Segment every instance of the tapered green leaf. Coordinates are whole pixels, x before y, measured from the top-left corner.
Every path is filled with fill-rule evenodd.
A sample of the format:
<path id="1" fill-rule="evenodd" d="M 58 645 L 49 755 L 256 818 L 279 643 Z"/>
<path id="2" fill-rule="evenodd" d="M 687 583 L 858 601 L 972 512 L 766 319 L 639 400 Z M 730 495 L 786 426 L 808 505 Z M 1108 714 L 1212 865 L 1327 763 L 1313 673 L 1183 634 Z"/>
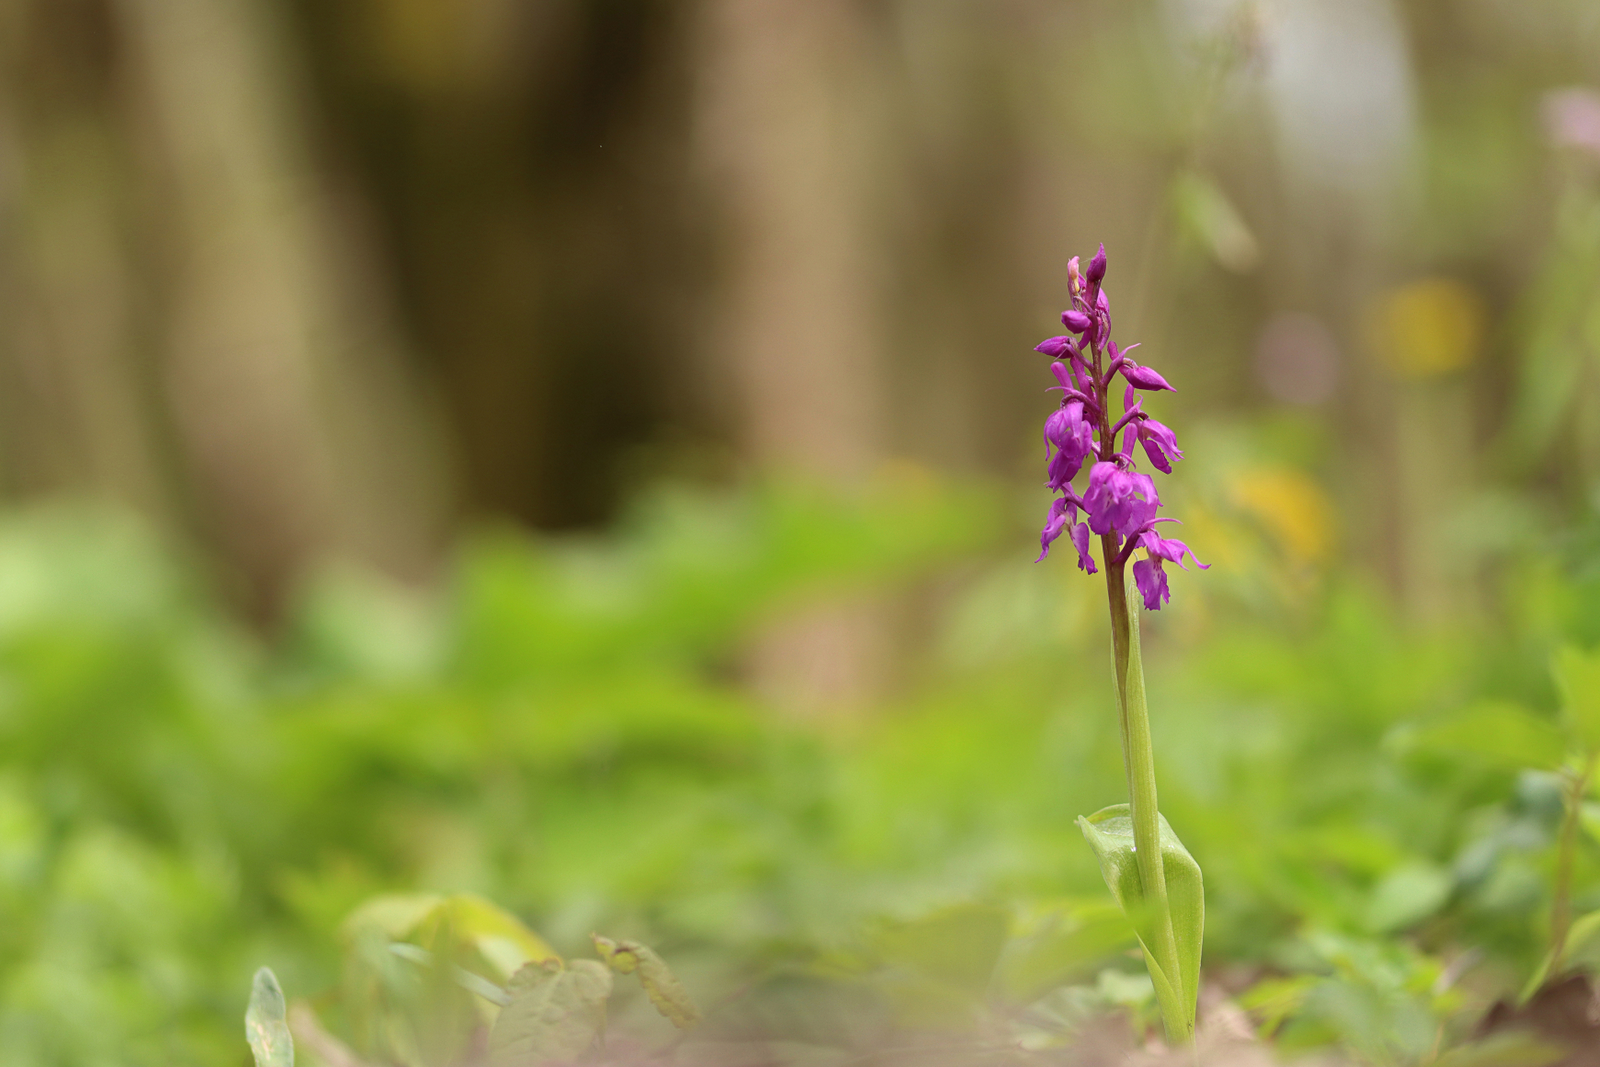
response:
<path id="1" fill-rule="evenodd" d="M 1160 843 L 1177 960 L 1160 959 L 1153 947 L 1159 943 L 1153 935 L 1159 916 L 1146 900 L 1136 858 L 1132 821 L 1127 804 L 1118 804 L 1077 820 L 1097 856 L 1105 883 L 1133 925 L 1141 943 L 1153 983 L 1166 1011 L 1187 1020 L 1188 1032 L 1193 1032 L 1197 1001 L 1204 926 L 1204 896 L 1201 870 L 1163 817 L 1159 818 Z"/>
<path id="2" fill-rule="evenodd" d="M 1593 972 L 1600 972 L 1600 910 L 1583 915 L 1571 924 L 1566 941 L 1564 962 L 1570 965 L 1581 966 Z"/>
<path id="3" fill-rule="evenodd" d="M 652 1003 L 660 1013 L 680 1029 L 690 1030 L 701 1021 L 701 1013 L 686 990 L 659 955 L 647 946 L 631 941 L 617 941 L 597 935 L 591 935 L 597 951 L 606 962 L 619 973 L 636 975 Z"/>
<path id="4" fill-rule="evenodd" d="M 1386 874 L 1376 886 L 1366 912 L 1366 925 L 1371 931 L 1384 933 L 1403 929 L 1434 913 L 1447 901 L 1455 883 L 1449 873 L 1435 865 L 1418 859 L 1414 859 L 1398 866 Z"/>
<path id="5" fill-rule="evenodd" d="M 606 1018 L 606 1001 L 612 989 L 612 974 L 601 964 L 588 960 L 575 960 L 563 967 L 556 959 L 527 964 L 514 974 L 509 985 L 510 1002 L 500 1013 L 489 1037 L 489 1056 L 491 1067 L 538 1067 L 543 1064 L 568 1063 L 579 1059 L 603 1032 Z"/>
<path id="6" fill-rule="evenodd" d="M 1563 713 L 1590 753 L 1600 751 L 1600 651 L 1586 652 L 1567 645 L 1558 651 L 1552 663 L 1552 672 L 1563 700 Z"/>
<path id="7" fill-rule="evenodd" d="M 256 1067 L 294 1067 L 293 1041 L 287 1024 L 285 999 L 275 975 L 269 967 L 262 967 L 255 973 L 250 1001 L 245 1018 L 246 1036 L 254 1056 Z"/>

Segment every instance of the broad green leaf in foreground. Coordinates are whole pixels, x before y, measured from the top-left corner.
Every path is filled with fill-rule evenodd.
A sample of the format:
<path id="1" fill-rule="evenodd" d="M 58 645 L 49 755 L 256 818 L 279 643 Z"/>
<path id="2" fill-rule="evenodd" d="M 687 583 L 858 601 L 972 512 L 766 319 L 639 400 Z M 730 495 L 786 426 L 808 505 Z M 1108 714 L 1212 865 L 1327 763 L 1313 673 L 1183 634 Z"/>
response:
<path id="1" fill-rule="evenodd" d="M 1129 925 L 1115 901 L 1098 900 L 1065 902 L 1032 925 L 1034 929 L 1009 943 L 1002 959 L 999 977 L 1003 987 L 1015 998 L 1026 1001 L 1035 999 L 1072 978 L 1081 976 L 1129 947 L 1132 940 Z"/>
<path id="2" fill-rule="evenodd" d="M 1160 843 L 1178 960 L 1159 960 L 1153 949 L 1155 909 L 1146 905 L 1135 853 L 1133 827 L 1128 805 L 1119 803 L 1077 821 L 1098 857 L 1105 882 L 1133 926 L 1145 951 L 1146 962 L 1165 1013 L 1187 1020 L 1189 1034 L 1193 1034 L 1204 926 L 1204 897 L 1201 870 L 1162 816 L 1159 820 Z"/>
<path id="3" fill-rule="evenodd" d="M 660 1013 L 680 1029 L 689 1030 L 701 1021 L 701 1013 L 686 990 L 659 955 L 647 946 L 631 941 L 618 941 L 591 934 L 598 954 L 617 972 L 636 975 L 652 1003 Z"/>
<path id="4" fill-rule="evenodd" d="M 988 990 L 993 972 L 1006 944 L 1010 924 L 1008 915 L 1003 909 L 978 903 L 966 903 L 940 909 L 912 921 L 882 925 L 872 936 L 872 946 L 885 962 L 903 967 L 981 998 Z"/>
<path id="5" fill-rule="evenodd" d="M 375 929 L 392 941 L 414 940 L 431 948 L 442 931 L 476 952 L 502 982 L 527 962 L 539 963 L 560 958 L 548 944 L 513 915 L 481 897 L 466 893 L 447 896 L 432 894 L 388 894 L 373 898 L 352 913 L 343 926 L 347 938 L 353 940 L 364 930 Z"/>
<path id="6" fill-rule="evenodd" d="M 489 1060 L 492 1067 L 537 1067 L 542 1064 L 567 1063 L 579 1059 L 603 1032 L 606 1018 L 606 1002 L 612 987 L 612 975 L 603 965 L 589 960 L 575 960 L 564 966 L 554 959 L 523 966 L 511 979 L 508 990 L 510 1002 L 499 1015 L 489 1037 Z"/>
<path id="7" fill-rule="evenodd" d="M 294 1067 L 293 1041 L 286 1021 L 285 999 L 273 971 L 267 967 L 262 967 L 255 973 L 250 1001 L 245 1018 L 246 1036 L 253 1053 L 256 1067 Z"/>

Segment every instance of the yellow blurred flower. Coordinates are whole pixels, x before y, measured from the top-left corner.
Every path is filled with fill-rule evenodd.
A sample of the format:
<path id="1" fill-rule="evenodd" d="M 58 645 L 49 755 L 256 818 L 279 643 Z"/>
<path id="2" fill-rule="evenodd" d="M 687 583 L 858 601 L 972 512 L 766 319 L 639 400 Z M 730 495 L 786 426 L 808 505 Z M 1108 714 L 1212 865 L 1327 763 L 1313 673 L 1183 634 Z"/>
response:
<path id="1" fill-rule="evenodd" d="M 1238 472 L 1229 481 L 1229 498 L 1234 505 L 1254 518 L 1274 537 L 1292 561 L 1307 564 L 1322 564 L 1331 556 L 1335 539 L 1334 509 L 1325 492 L 1309 475 L 1289 467 L 1255 467 Z"/>
<path id="2" fill-rule="evenodd" d="M 1399 377 L 1418 380 L 1446 374 L 1470 365 L 1479 355 L 1488 319 L 1483 300 L 1476 291 L 1461 282 L 1446 278 L 1428 278 L 1390 290 L 1377 301 L 1368 319 L 1369 343 L 1382 362 Z"/>

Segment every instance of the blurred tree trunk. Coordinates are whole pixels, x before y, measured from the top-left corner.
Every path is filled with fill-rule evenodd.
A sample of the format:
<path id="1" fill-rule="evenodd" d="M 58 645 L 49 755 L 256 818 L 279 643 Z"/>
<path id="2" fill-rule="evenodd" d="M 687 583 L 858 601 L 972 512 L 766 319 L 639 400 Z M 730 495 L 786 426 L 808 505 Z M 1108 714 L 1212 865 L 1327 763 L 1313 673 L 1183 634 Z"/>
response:
<path id="1" fill-rule="evenodd" d="M 340 251 L 361 247 L 346 218 L 337 214 L 307 155 L 306 118 L 294 89 L 297 79 L 269 5 L 235 0 L 118 0 L 150 140 L 169 196 L 172 279 L 164 370 L 178 436 L 219 537 L 267 599 L 314 555 L 340 549 L 403 572 L 422 567 L 441 504 L 441 476 L 423 410 L 395 358 L 398 345 L 369 280 L 370 264 L 341 259 Z"/>
<path id="2" fill-rule="evenodd" d="M 731 383 L 742 443 L 755 464 L 847 484 L 864 480 L 881 458 L 884 417 L 878 272 L 871 191 L 881 168 L 873 157 L 875 105 L 864 13 L 854 0 L 706 0 L 702 35 L 701 144 L 720 197 L 725 231 L 715 346 Z M 760 644 L 754 656 L 758 686 L 780 703 L 799 710 L 836 709 L 858 704 L 874 689 L 885 660 L 881 612 L 866 604 L 833 607 L 779 626 Z"/>
<path id="3" fill-rule="evenodd" d="M 423 568 L 443 510 L 435 431 L 405 374 L 370 265 L 339 253 L 358 246 L 307 157 L 308 133 L 269 4 L 223 0 L 33 0 L 8 11 L 3 112 L 14 116 L 12 180 L 4 196 L 7 401 L 20 420 L 8 432 L 10 482 L 17 488 L 109 492 L 177 521 L 195 522 L 218 549 L 252 612 L 270 618 L 295 572 L 319 554 L 346 553 L 404 574 Z"/>
<path id="4" fill-rule="evenodd" d="M 140 301 L 132 249 L 134 236 L 127 208 L 134 161 L 109 109 L 111 29 L 94 3 L 61 2 L 8 4 L 0 14 L 0 454 L 6 490 L 21 495 L 70 488 L 88 489 L 149 510 L 161 511 L 169 502 L 160 470 L 158 434 L 145 401 L 149 369 L 135 349 Z"/>

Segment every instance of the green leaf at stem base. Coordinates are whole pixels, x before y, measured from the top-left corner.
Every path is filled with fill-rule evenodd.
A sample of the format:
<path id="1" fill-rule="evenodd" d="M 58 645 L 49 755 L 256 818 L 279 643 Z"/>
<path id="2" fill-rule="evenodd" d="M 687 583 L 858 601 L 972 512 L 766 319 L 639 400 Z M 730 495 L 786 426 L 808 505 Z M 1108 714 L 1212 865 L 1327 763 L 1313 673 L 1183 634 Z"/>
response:
<path id="1" fill-rule="evenodd" d="M 1176 959 L 1159 958 L 1153 947 L 1161 942 L 1154 935 L 1156 924 L 1167 920 L 1152 903 L 1147 905 L 1139 872 L 1129 805 L 1118 803 L 1077 821 L 1099 860 L 1103 878 L 1138 935 L 1167 1026 L 1181 1020 L 1180 1032 L 1191 1039 L 1194 1032 L 1204 925 L 1204 897 L 1201 869 L 1162 816 L 1159 820 L 1161 849 Z"/>

